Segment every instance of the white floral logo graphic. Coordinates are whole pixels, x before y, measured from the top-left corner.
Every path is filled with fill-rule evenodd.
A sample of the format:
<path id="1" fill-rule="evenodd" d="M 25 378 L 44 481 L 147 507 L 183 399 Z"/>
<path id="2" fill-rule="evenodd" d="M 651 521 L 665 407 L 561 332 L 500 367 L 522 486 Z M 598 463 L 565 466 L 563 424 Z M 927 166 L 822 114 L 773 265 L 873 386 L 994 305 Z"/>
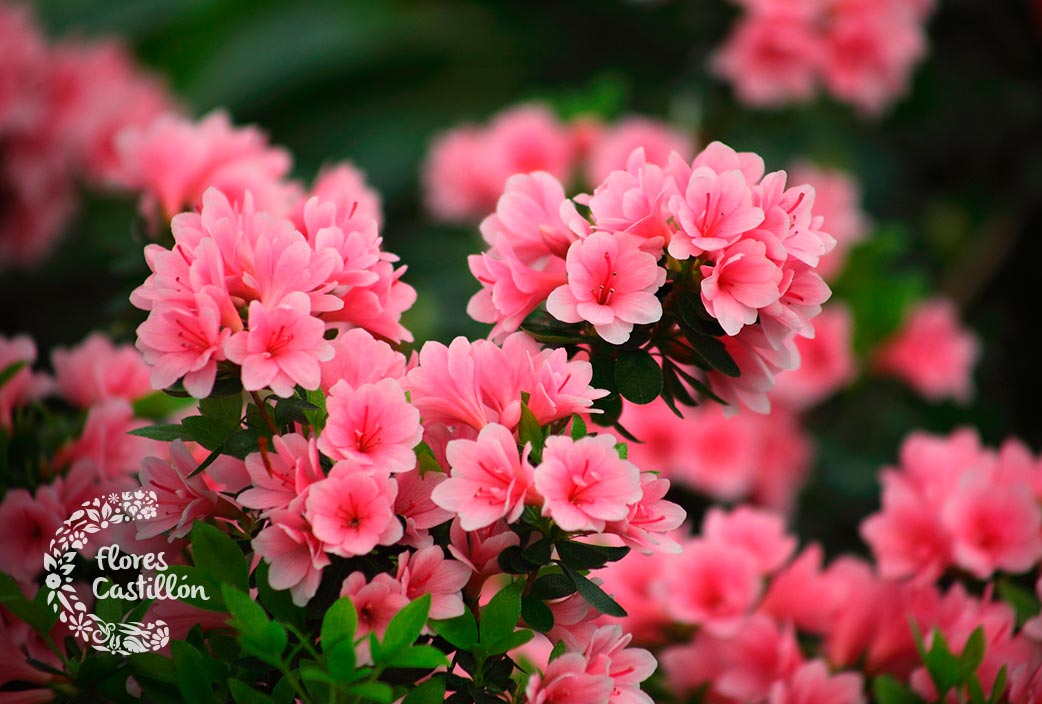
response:
<path id="1" fill-rule="evenodd" d="M 57 531 L 49 546 L 49 553 L 43 558 L 46 573 L 45 586 L 49 591 L 46 602 L 59 614 L 59 620 L 70 628 L 74 636 L 83 640 L 97 650 L 118 654 L 128 654 L 159 650 L 169 642 L 169 627 L 162 619 L 151 623 L 135 622 L 109 623 L 94 614 L 89 613 L 72 586 L 73 559 L 86 546 L 89 536 L 116 524 L 155 518 L 157 511 L 157 496 L 153 491 L 139 490 L 114 493 L 85 502 L 69 517 Z"/>

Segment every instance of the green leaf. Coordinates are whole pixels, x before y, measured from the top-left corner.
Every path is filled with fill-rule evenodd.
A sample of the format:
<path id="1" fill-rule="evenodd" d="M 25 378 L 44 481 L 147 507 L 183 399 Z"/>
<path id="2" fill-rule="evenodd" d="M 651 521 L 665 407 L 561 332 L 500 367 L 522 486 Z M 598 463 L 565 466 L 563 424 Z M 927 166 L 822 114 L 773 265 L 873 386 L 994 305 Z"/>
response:
<path id="1" fill-rule="evenodd" d="M 228 435 L 223 442 L 221 449 L 226 453 L 243 460 L 246 456 L 259 450 L 259 439 L 261 435 L 260 431 L 254 428 L 244 428 L 235 430 Z"/>
<path id="2" fill-rule="evenodd" d="M 478 630 L 473 614 L 467 609 L 461 616 L 446 620 L 430 620 L 430 626 L 433 631 L 460 650 L 471 650 L 478 642 Z"/>
<path id="3" fill-rule="evenodd" d="M 939 699 L 943 700 L 949 691 L 962 683 L 960 661 L 951 651 L 942 633 L 934 629 L 932 647 L 923 657 L 924 663 L 938 691 Z"/>
<path id="4" fill-rule="evenodd" d="M 522 551 L 522 559 L 536 567 L 541 567 L 546 565 L 551 561 L 553 544 L 550 538 L 545 537 L 540 539 Z"/>
<path id="5" fill-rule="evenodd" d="M 414 449 L 417 459 L 418 468 L 421 474 L 428 472 L 444 473 L 442 468 L 433 453 L 433 451 L 427 443 L 421 441 Z"/>
<path id="6" fill-rule="evenodd" d="M 530 596 L 543 600 L 550 600 L 567 597 L 576 592 L 576 588 L 572 580 L 566 575 L 560 572 L 554 572 L 541 575 L 535 580 L 530 591 Z"/>
<path id="7" fill-rule="evenodd" d="M 615 449 L 620 458 L 624 460 L 628 459 L 628 445 L 624 442 L 620 442 L 615 445 Z"/>
<path id="8" fill-rule="evenodd" d="M 534 636 L 534 632 L 527 629 L 515 631 L 501 638 L 487 644 L 482 643 L 481 649 L 486 656 L 492 656 L 506 653 L 530 641 Z"/>
<path id="9" fill-rule="evenodd" d="M 242 591 L 248 589 L 248 575 L 246 559 L 239 547 L 231 538 L 213 526 L 198 520 L 191 530 L 191 539 L 193 559 L 197 568 L 224 583 L 229 584 Z"/>
<path id="10" fill-rule="evenodd" d="M 392 688 L 388 685 L 381 682 L 364 682 L 353 686 L 347 690 L 347 693 L 370 701 L 380 702 L 382 704 L 389 704 L 393 701 L 394 697 Z"/>
<path id="11" fill-rule="evenodd" d="M 329 673 L 335 681 L 349 682 L 357 680 L 355 644 L 352 639 L 340 639 L 331 647 L 323 646 Z"/>
<path id="12" fill-rule="evenodd" d="M 12 363 L 3 368 L 0 372 L 0 389 L 15 376 L 19 371 L 27 366 L 28 362 L 24 360 L 20 360 Z"/>
<path id="13" fill-rule="evenodd" d="M 209 418 L 223 427 L 227 428 L 238 426 L 241 420 L 242 415 L 243 401 L 241 393 L 221 396 L 212 395 L 199 401 L 199 409 L 202 416 Z"/>
<path id="14" fill-rule="evenodd" d="M 272 665 L 279 666 L 288 641 L 284 628 L 279 624 L 270 620 L 259 605 L 246 594 L 227 584 L 222 584 L 222 595 L 232 617 L 231 625 L 239 632 L 238 641 L 247 652 Z"/>
<path id="15" fill-rule="evenodd" d="M 306 419 L 311 426 L 316 432 L 320 432 L 324 427 L 328 414 L 327 415 L 326 398 L 324 392 L 320 389 L 305 391 L 307 400 L 316 410 L 305 409 L 304 414 Z"/>
<path id="16" fill-rule="evenodd" d="M 134 416 L 139 418 L 158 419 L 167 418 L 181 410 L 186 408 L 196 403 L 195 399 L 174 397 L 162 391 L 157 391 L 132 401 Z"/>
<path id="17" fill-rule="evenodd" d="M 567 652 L 567 647 L 563 640 L 557 642 L 552 649 L 547 662 L 551 662 Z"/>
<path id="18" fill-rule="evenodd" d="M 573 440 L 579 440 L 587 435 L 587 427 L 585 422 L 582 417 L 577 414 L 573 414 L 572 419 L 570 435 Z"/>
<path id="19" fill-rule="evenodd" d="M 921 698 L 889 675 L 883 675 L 876 678 L 873 683 L 873 691 L 877 704 L 926 704 Z"/>
<path id="20" fill-rule="evenodd" d="M 127 432 L 128 434 L 136 436 L 164 442 L 170 442 L 180 439 L 190 439 L 190 433 L 180 424 L 157 424 L 134 429 Z"/>
<path id="21" fill-rule="evenodd" d="M 552 612 L 542 600 L 530 596 L 522 598 L 521 615 L 527 625 L 536 630 L 545 633 L 554 627 L 554 617 Z"/>
<path id="22" fill-rule="evenodd" d="M 648 404 L 655 400 L 661 392 L 663 381 L 662 370 L 652 356 L 645 350 L 635 350 L 618 354 L 614 368 L 614 377 L 617 389 L 624 398 L 636 404 Z"/>
<path id="23" fill-rule="evenodd" d="M 182 420 L 183 429 L 189 438 L 197 442 L 205 448 L 212 451 L 219 449 L 230 431 L 226 432 L 219 424 L 214 423 L 211 419 L 201 416 L 190 416 Z"/>
<path id="24" fill-rule="evenodd" d="M 735 377 L 740 376 L 740 370 L 737 364 L 727 351 L 725 346 L 719 338 L 703 335 L 687 328 L 681 329 L 693 349 L 693 353 L 697 357 L 696 364 L 707 369 L 714 369 L 728 376 Z"/>
<path id="25" fill-rule="evenodd" d="M 958 675 L 958 683 L 967 683 L 972 675 L 976 673 L 983 660 L 985 652 L 985 640 L 983 627 L 978 627 L 971 634 L 967 641 L 959 658 Z"/>
<path id="26" fill-rule="evenodd" d="M 700 295 L 693 291 L 684 291 L 676 299 L 677 303 L 676 310 L 680 323 L 700 335 L 712 337 L 720 337 L 726 334 L 716 319 L 709 315 L 701 301 Z"/>
<path id="27" fill-rule="evenodd" d="M 213 694 L 209 672 L 202 654 L 186 641 L 173 640 L 170 645 L 176 672 L 178 688 L 186 704 L 207 704 L 216 700 Z"/>
<path id="28" fill-rule="evenodd" d="M 236 704 L 273 704 L 273 700 L 266 694 L 253 689 L 243 682 L 236 679 L 229 679 L 227 684 L 230 692 Z"/>
<path id="29" fill-rule="evenodd" d="M 384 658 L 392 656 L 396 652 L 413 644 L 421 634 L 423 627 L 427 624 L 431 598 L 430 594 L 425 594 L 421 597 L 411 602 L 395 615 L 389 623 L 380 645 L 381 654 Z"/>
<path id="30" fill-rule="evenodd" d="M 171 659 L 154 652 L 145 652 L 128 655 L 128 666 L 135 679 L 147 678 L 161 682 L 174 683 L 178 680 L 175 664 Z"/>
<path id="31" fill-rule="evenodd" d="M 289 398 L 281 398 L 276 402 L 274 410 L 274 418 L 277 425 L 282 426 L 295 422 L 303 422 L 307 420 L 307 413 L 321 410 L 318 406 L 306 400 L 294 396 Z"/>
<path id="32" fill-rule="evenodd" d="M 52 610 L 42 603 L 28 600 L 24 595 L 16 582 L 10 577 L 4 573 L 0 572 L 0 603 L 18 619 L 28 624 L 38 633 L 47 633 L 52 628 L 58 617 Z"/>
<path id="33" fill-rule="evenodd" d="M 620 560 L 631 551 L 629 547 L 619 547 L 605 546 L 569 541 L 561 541 L 556 544 L 559 557 L 562 562 L 572 568 L 578 570 L 597 569 L 603 567 L 606 563 Z"/>
<path id="34" fill-rule="evenodd" d="M 1007 577 L 1003 577 L 998 580 L 998 592 L 1001 598 L 1013 607 L 1016 613 L 1017 627 L 1021 627 L 1026 621 L 1040 613 L 1040 603 L 1036 596 L 1030 591 L 1012 581 Z"/>
<path id="35" fill-rule="evenodd" d="M 509 635 L 514 632 L 521 614 L 521 588 L 515 584 L 511 584 L 502 588 L 489 602 L 482 612 L 479 626 L 480 636 L 480 642 L 484 645 L 490 644 Z"/>
<path id="36" fill-rule="evenodd" d="M 444 677 L 435 677 L 414 687 L 413 687 L 402 702 L 402 704 L 441 704 L 445 701 L 446 687 L 446 683 Z"/>
<path id="37" fill-rule="evenodd" d="M 542 451 L 545 444 L 546 435 L 543 429 L 526 403 L 522 403 L 521 417 L 518 429 L 519 439 L 522 446 L 526 444 L 531 445 L 530 456 L 533 463 L 541 462 Z"/>
<path id="38" fill-rule="evenodd" d="M 429 645 L 417 645 L 398 650 L 386 660 L 387 667 L 398 668 L 432 669 L 449 666 L 448 660 L 443 652 Z"/>
<path id="39" fill-rule="evenodd" d="M 604 614 L 612 616 L 623 617 L 627 615 L 626 611 L 597 585 L 586 577 L 567 565 L 561 564 L 562 568 L 567 576 L 571 579 L 580 595 L 593 607 Z"/>
<path id="40" fill-rule="evenodd" d="M 988 699 L 988 704 L 998 704 L 1005 692 L 1007 681 L 1007 668 L 1004 664 L 1000 669 L 993 684 L 991 693 Z"/>
<path id="41" fill-rule="evenodd" d="M 327 652 L 340 642 L 345 640 L 353 643 L 358 621 L 357 612 L 351 599 L 347 597 L 342 597 L 332 604 L 326 612 L 321 623 L 320 641 L 323 652 Z"/>

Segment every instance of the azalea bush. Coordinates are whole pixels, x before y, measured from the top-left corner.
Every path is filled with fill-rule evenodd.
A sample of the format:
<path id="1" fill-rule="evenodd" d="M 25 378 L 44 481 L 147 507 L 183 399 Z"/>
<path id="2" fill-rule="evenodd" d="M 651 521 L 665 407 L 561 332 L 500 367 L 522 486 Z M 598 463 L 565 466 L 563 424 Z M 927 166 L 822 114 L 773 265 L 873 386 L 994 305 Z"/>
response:
<path id="1" fill-rule="evenodd" d="M 16 702 L 530 702 L 534 704 L 673 702 L 802 704 L 1027 703 L 1042 699 L 1042 457 L 1003 429 L 969 427 L 982 394 L 977 366 L 992 344 L 965 322 L 964 298 L 911 251 L 906 225 L 868 206 L 869 169 L 853 161 L 767 146 L 713 118 L 721 103 L 671 88 L 672 119 L 622 111 L 615 79 L 506 106 L 506 99 L 441 132 L 424 131 L 425 154 L 394 167 L 407 147 L 378 140 L 377 182 L 396 169 L 417 180 L 412 210 L 324 142 L 314 165 L 218 108 L 197 116 L 112 40 L 49 40 L 26 8 L 0 5 L 0 191 L 0 262 L 16 287 L 69 273 L 96 278 L 94 256 L 104 253 L 112 300 L 73 324 L 0 334 L 0 700 Z M 899 105 L 924 54 L 932 2 L 752 1 L 721 12 L 703 70 L 732 85 L 734 115 L 833 99 L 865 126 Z M 383 9 L 351 16 L 390 35 L 411 21 L 453 28 L 437 10 L 410 10 L 384 28 Z M 443 296 L 465 288 L 454 321 L 437 329 Z M 431 284 L 431 270 L 452 253 L 460 255 Z M 992 266 L 978 247 L 972 270 Z M 85 304 L 69 294 L 63 316 Z M 210 81 L 238 70 L 227 60 Z M 398 236 L 415 219 L 420 237 Z M 421 239 L 439 255 L 416 254 Z"/>

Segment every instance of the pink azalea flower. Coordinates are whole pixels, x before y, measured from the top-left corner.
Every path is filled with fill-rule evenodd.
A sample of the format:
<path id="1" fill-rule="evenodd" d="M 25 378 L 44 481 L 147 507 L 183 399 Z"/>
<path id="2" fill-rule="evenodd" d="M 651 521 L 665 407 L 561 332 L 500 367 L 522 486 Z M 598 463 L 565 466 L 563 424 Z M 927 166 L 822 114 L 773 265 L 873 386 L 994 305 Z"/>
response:
<path id="1" fill-rule="evenodd" d="M 871 547 L 881 575 L 887 578 L 898 578 L 916 575 L 923 579 L 937 579 L 951 562 L 950 540 L 937 515 L 937 507 L 930 504 L 920 492 L 902 475 L 892 471 L 882 473 L 882 511 L 867 518 L 861 523 L 861 535 Z"/>
<path id="2" fill-rule="evenodd" d="M 824 46 L 824 78 L 830 92 L 839 99 L 847 101 L 869 115 L 879 113 L 907 89 L 912 69 L 925 53 L 926 40 L 921 18 L 902 2 L 865 2 L 861 0 L 839 0 L 831 6 L 832 17 L 827 27 Z"/>
<path id="3" fill-rule="evenodd" d="M 658 552 L 677 553 L 681 552 L 681 547 L 669 534 L 679 528 L 686 518 L 687 514 L 679 505 L 664 499 L 669 488 L 669 480 L 661 478 L 651 472 L 641 473 L 641 487 L 642 495 L 640 500 L 630 506 L 626 519 L 618 522 L 609 522 L 606 526 L 606 532 L 618 535 L 625 544 L 646 553 Z"/>
<path id="4" fill-rule="evenodd" d="M 8 490 L 0 504 L 0 528 L 3 532 L 4 540 L 0 541 L 0 559 L 4 565 L 3 571 L 18 582 L 25 584 L 32 582 L 43 570 L 43 556 L 48 554 L 48 546 L 67 515 L 64 506 L 56 494 L 47 487 L 40 487 L 34 496 L 24 489 L 14 488 Z"/>
<path id="5" fill-rule="evenodd" d="M 740 18 L 735 29 L 713 58 L 713 68 L 716 74 L 731 83 L 739 99 L 752 106 L 766 107 L 810 100 L 817 91 L 819 69 L 822 62 L 822 40 L 814 25 L 814 18 L 794 13 L 752 14 Z"/>
<path id="6" fill-rule="evenodd" d="M 130 431 L 148 424 L 136 418 L 131 405 L 125 400 L 116 398 L 92 406 L 88 412 L 84 427 L 76 441 L 58 451 L 52 462 L 56 466 L 87 464 L 98 478 L 115 479 L 128 477 L 137 472 L 143 459 L 149 454 L 160 451 L 163 446 L 159 443 L 145 438 L 129 435 Z"/>
<path id="7" fill-rule="evenodd" d="M 432 596 L 429 617 L 433 619 L 449 619 L 462 615 L 465 608 L 462 598 L 461 591 L 470 579 L 471 571 L 467 565 L 458 561 L 446 559 L 440 546 L 432 546 L 419 549 L 413 553 L 406 551 L 399 556 L 397 580 L 402 586 L 404 594 L 412 601 L 428 593 Z"/>
<path id="8" fill-rule="evenodd" d="M 639 501 L 642 495 L 638 469 L 628 461 L 620 459 L 615 448 L 616 439 L 608 433 L 595 436 L 589 436 L 576 441 L 564 436 L 553 436 L 547 439 L 542 463 L 535 471 L 535 488 L 544 499 L 543 514 L 551 517 L 563 531 L 604 531 L 605 522 L 625 519 L 629 513 L 629 506 Z"/>
<path id="9" fill-rule="evenodd" d="M 20 335 L 10 338 L 0 336 L 0 372 L 16 364 L 23 364 L 22 368 L 15 372 L 0 388 L 0 428 L 10 428 L 12 424 L 12 413 L 14 409 L 42 396 L 50 389 L 50 380 L 42 375 L 33 374 L 31 367 L 36 359 L 36 345 L 28 336 Z"/>
<path id="10" fill-rule="evenodd" d="M 943 299 L 935 299 L 920 304 L 913 310 L 896 335 L 877 350 L 875 357 L 876 369 L 902 380 L 928 400 L 937 401 L 948 398 L 963 402 L 968 401 L 973 395 L 972 370 L 980 355 L 980 343 L 977 337 L 960 323 L 954 303 Z"/>
<path id="11" fill-rule="evenodd" d="M 673 620 L 666 610 L 663 601 L 657 593 L 657 584 L 663 580 L 665 573 L 677 558 L 675 554 L 655 553 L 631 553 L 623 561 L 611 562 L 595 573 L 601 581 L 601 588 L 626 610 L 627 616 L 609 620 L 622 626 L 624 632 L 632 634 L 635 640 L 643 644 L 660 644 L 667 638 L 668 626 Z M 685 538 L 678 535 L 677 540 L 681 543 L 686 542 Z"/>
<path id="12" fill-rule="evenodd" d="M 501 347 L 488 340 L 469 341 L 461 337 L 454 339 L 449 346 L 434 341 L 423 344 L 418 356 L 418 364 L 407 373 L 404 386 L 427 424 L 465 425 L 477 431 L 492 421 L 513 430 L 520 420 L 522 392 L 529 392 L 532 411 L 541 424 L 568 417 L 573 413 L 588 412 L 594 400 L 605 395 L 605 391 L 591 388 L 592 369 L 586 361 L 569 361 L 563 350 L 543 349 L 524 333 L 515 333 L 505 338 Z"/>
<path id="13" fill-rule="evenodd" d="M 800 409 L 812 406 L 827 398 L 852 380 L 855 374 L 855 362 L 852 346 L 853 342 L 852 317 L 848 308 L 844 304 L 836 302 L 829 305 L 814 321 L 815 338 L 796 338 L 795 343 L 801 360 L 798 368 L 780 373 L 775 379 L 775 387 L 771 394 L 772 399 L 776 399 L 791 407 Z"/>
<path id="14" fill-rule="evenodd" d="M 131 402 L 153 391 L 149 379 L 149 369 L 136 349 L 128 345 L 115 346 L 108 338 L 99 333 L 93 333 L 75 348 L 55 348 L 52 354 L 52 364 L 58 393 L 70 403 L 85 408 L 95 403 L 113 398 L 121 398 Z"/>
<path id="15" fill-rule="evenodd" d="M 173 306 L 153 309 L 147 320 L 137 328 L 137 346 L 146 361 L 152 365 L 151 380 L 153 388 L 165 389 L 181 378 L 186 390 L 196 398 L 206 398 L 212 389 L 217 370 L 217 362 L 225 358 L 224 348 L 231 331 L 221 327 L 221 311 L 219 305 L 210 295 L 201 292 L 194 294 L 192 308 Z"/>
<path id="16" fill-rule="evenodd" d="M 753 205 L 751 184 L 742 172 L 735 170 L 718 172 L 708 167 L 695 167 L 686 183 L 680 183 L 681 193 L 671 197 L 668 207 L 680 229 L 670 239 L 668 251 L 673 257 L 682 260 L 697 256 L 705 252 L 719 250 L 733 243 L 745 233 L 754 229 L 764 221 L 764 211 Z"/>
<path id="17" fill-rule="evenodd" d="M 755 323 L 760 309 L 770 305 L 780 298 L 779 286 L 782 278 L 782 271 L 766 257 L 766 248 L 760 241 L 744 240 L 727 247 L 713 266 L 702 266 L 701 297 L 707 311 L 717 320 L 728 335 L 737 335 L 743 326 Z"/>
<path id="18" fill-rule="evenodd" d="M 394 510 L 395 514 L 404 518 L 406 522 L 405 533 L 401 543 L 416 548 L 425 547 L 432 544 L 433 540 L 427 530 L 452 520 L 454 514 L 439 507 L 432 499 L 433 490 L 447 479 L 446 475 L 432 471 L 399 473 L 396 477 L 398 489 Z"/>
<path id="19" fill-rule="evenodd" d="M 786 533 L 784 520 L 779 515 L 745 506 L 740 506 L 729 512 L 716 508 L 710 509 L 703 520 L 702 533 L 705 540 L 745 550 L 755 559 L 758 570 L 763 574 L 769 574 L 779 569 L 789 560 L 796 548 L 797 539 Z"/>
<path id="20" fill-rule="evenodd" d="M 650 324 L 658 321 L 662 315 L 662 306 L 654 293 L 665 283 L 666 271 L 658 266 L 656 258 L 640 249 L 641 239 L 625 234 L 595 233 L 569 247 L 566 261 L 568 283 L 552 291 L 546 303 L 548 312 L 559 320 L 568 323 L 590 322 L 603 339 L 614 344 L 621 344 L 628 340 L 634 324 Z"/>
<path id="21" fill-rule="evenodd" d="M 432 493 L 432 500 L 444 509 L 458 514 L 462 528 L 469 531 L 488 526 L 501 518 L 510 523 L 516 521 L 522 513 L 527 495 L 533 484 L 533 470 L 528 461 L 528 447 L 520 454 L 515 440 L 510 430 L 499 424 L 491 423 L 482 428 L 476 440 L 455 440 L 448 443 L 447 456 L 451 469 L 449 479 L 438 485 Z"/>
<path id="22" fill-rule="evenodd" d="M 587 673 L 610 676 L 614 683 L 613 693 L 609 701 L 615 704 L 652 704 L 652 699 L 640 690 L 640 683 L 649 678 L 658 666 L 654 657 L 648 650 L 627 647 L 632 639 L 632 635 L 623 633 L 622 629 L 615 624 L 598 628 L 592 635 L 584 651 L 587 662 Z"/>
<path id="23" fill-rule="evenodd" d="M 398 257 L 386 254 L 370 269 L 377 277 L 375 282 L 366 286 L 355 286 L 342 294 L 343 308 L 322 314 L 323 321 L 340 328 L 361 327 L 376 335 L 394 342 L 412 342 L 413 336 L 400 322 L 403 313 L 416 302 L 416 290 L 402 280 L 406 267 L 395 268 L 393 263 Z"/>
<path id="24" fill-rule="evenodd" d="M 169 447 L 170 457 L 169 461 L 154 457 L 146 457 L 141 464 L 140 479 L 143 488 L 155 492 L 158 500 L 157 515 L 154 519 L 138 521 L 137 539 L 142 540 L 165 534 L 171 540 L 188 535 L 195 521 L 228 512 L 231 507 L 217 492 L 208 485 L 206 472 L 192 476 L 199 464 L 183 441 L 175 440 Z"/>
<path id="25" fill-rule="evenodd" d="M 1016 573 L 1025 572 L 1042 559 L 1042 509 L 1034 498 L 1023 491 L 1023 486 L 1003 486 L 987 476 L 981 476 L 975 481 L 963 481 L 953 496 L 945 505 L 941 519 L 951 536 L 953 560 L 955 564 L 982 579 L 988 579 L 995 570 Z"/>
<path id="26" fill-rule="evenodd" d="M 493 209 L 506 181 L 515 174 L 544 171 L 559 179 L 565 179 L 573 168 L 574 145 L 568 130 L 547 110 L 540 106 L 518 106 L 500 114 L 486 127 L 462 126 L 436 138 L 424 168 L 425 201 L 430 212 L 440 220 L 461 222 L 476 220 Z"/>
<path id="27" fill-rule="evenodd" d="M 323 168 L 313 183 L 310 194 L 322 201 L 330 201 L 350 206 L 348 210 L 361 219 L 372 219 L 379 227 L 382 223 L 382 208 L 380 195 L 367 184 L 365 174 L 350 162 L 345 161 Z"/>
<path id="28" fill-rule="evenodd" d="M 643 239 L 642 248 L 657 257 L 661 256 L 663 247 L 671 238 L 673 230 L 669 223 L 672 216 L 667 207 L 672 197 L 679 194 L 675 181 L 666 170 L 654 163 L 649 163 L 642 148 L 638 148 L 630 156 L 623 170 L 613 170 L 586 200 L 597 229 L 612 232 L 627 232 Z"/>
<path id="29" fill-rule="evenodd" d="M 779 348 L 774 347 L 768 339 L 761 326 L 743 326 L 737 336 L 719 338 L 740 370 L 740 377 L 731 377 L 715 370 L 706 373 L 706 377 L 714 393 L 733 407 L 727 410 L 732 413 L 739 408 L 745 408 L 764 415 L 772 410 L 768 394 L 773 388 L 775 375 L 781 371 L 795 368 L 800 361 L 791 337 Z"/>
<path id="30" fill-rule="evenodd" d="M 321 375 L 319 363 L 333 358 L 333 347 L 323 339 L 325 324 L 309 314 L 309 305 L 306 294 L 295 292 L 284 297 L 278 306 L 268 310 L 260 301 L 253 301 L 249 308 L 249 330 L 236 333 L 225 342 L 224 350 L 229 360 L 241 365 L 243 386 L 247 391 L 255 391 L 270 387 L 275 394 L 285 398 L 292 395 L 296 385 L 312 390 L 319 388 Z"/>
<path id="31" fill-rule="evenodd" d="M 605 181 L 613 171 L 626 169 L 631 155 L 638 148 L 642 149 L 648 163 L 663 167 L 667 166 L 671 153 L 676 152 L 682 159 L 691 160 L 695 148 L 691 136 L 655 119 L 641 116 L 630 116 L 622 119 L 606 129 L 601 130 L 593 141 L 587 160 L 587 173 L 591 183 L 600 183 Z"/>
<path id="32" fill-rule="evenodd" d="M 488 577 L 502 573 L 498 561 L 499 554 L 508 547 L 519 545 L 519 536 L 502 521 L 474 531 L 464 531 L 457 517 L 450 527 L 450 539 L 449 552 L 457 560 L 468 566 L 474 573 L 465 591 L 470 597 L 480 594 L 482 585 Z"/>
<path id="33" fill-rule="evenodd" d="M 578 237 L 565 222 L 562 214 L 567 210 L 563 186 L 551 175 L 542 171 L 529 174 L 515 174 L 507 180 L 505 190 L 498 200 L 495 212 L 480 223 L 482 235 L 490 247 L 489 251 L 467 258 L 471 271 L 483 287 L 471 300 L 467 312 L 477 320 L 494 324 L 493 337 L 516 330 L 525 317 L 541 303 L 555 287 L 566 282 L 564 259 L 568 246 Z"/>
<path id="34" fill-rule="evenodd" d="M 711 687 L 714 692 L 733 701 L 764 701 L 774 683 L 792 676 L 802 663 L 802 656 L 792 627 L 782 626 L 763 616 L 755 615 L 732 637 L 714 638 L 712 633 L 707 633 L 706 638 L 708 648 L 716 649 L 722 665 L 721 670 L 715 677 Z"/>
<path id="35" fill-rule="evenodd" d="M 406 370 L 406 357 L 383 341 L 376 340 L 370 333 L 363 329 L 356 328 L 342 332 L 330 343 L 334 350 L 333 358 L 321 364 L 321 388 L 327 394 L 341 379 L 354 389 L 368 383 L 375 383 L 383 379 L 401 380 Z"/>
<path id="36" fill-rule="evenodd" d="M 410 600 L 405 595 L 402 585 L 387 573 L 379 573 L 368 583 L 362 572 L 353 572 L 345 579 L 339 596 L 350 598 L 355 607 L 358 619 L 355 635 L 362 640 L 357 646 L 358 658 L 362 663 L 370 662 L 369 639 L 365 637 L 372 633 L 382 639 L 390 622 Z"/>
<path id="37" fill-rule="evenodd" d="M 768 704 L 865 704 L 865 698 L 863 694 L 864 684 L 860 673 L 845 672 L 834 675 L 828 675 L 828 669 L 822 660 L 813 660 L 809 662 L 804 662 L 788 681 L 773 683 Z"/>
<path id="38" fill-rule="evenodd" d="M 391 479 L 380 475 L 371 475 L 347 462 L 338 462 L 327 477 L 311 485 L 305 504 L 305 517 L 311 525 L 315 537 L 322 541 L 327 552 L 346 557 L 368 554 L 376 545 L 392 545 L 402 537 L 402 526 L 392 512 L 398 485 Z"/>
<path id="39" fill-rule="evenodd" d="M 832 280 L 843 270 L 849 250 L 860 242 L 867 236 L 869 224 L 867 216 L 861 209 L 861 196 L 859 184 L 852 176 L 838 170 L 821 168 L 805 163 L 796 165 L 791 172 L 792 183 L 809 184 L 815 191 L 814 213 L 823 217 L 823 228 L 836 239 L 836 246 L 831 253 L 821 259 L 816 268 L 817 273 L 827 280 Z"/>
<path id="40" fill-rule="evenodd" d="M 280 214 L 285 213 L 299 193 L 299 187 L 283 181 L 291 166 L 291 158 L 285 150 L 268 146 L 266 135 L 254 127 L 234 128 L 225 112 L 214 112 L 196 124 L 175 116 L 162 117 L 143 127 L 124 131 L 117 140 L 120 167 L 117 179 L 123 186 L 143 193 L 142 207 L 146 214 L 167 218 L 185 209 L 200 206 L 205 190 L 214 186 L 240 205 L 248 191 L 260 209 Z"/>
<path id="41" fill-rule="evenodd" d="M 319 450 L 335 460 L 348 460 L 360 467 L 371 468 L 384 473 L 407 471 L 415 467 L 416 459 L 413 449 L 422 439 L 419 411 L 407 401 L 400 385 L 393 379 L 384 379 L 376 383 L 365 384 L 354 390 L 344 381 L 340 381 L 331 389 L 326 403 L 329 416 L 325 427 L 318 441 Z"/>
<path id="42" fill-rule="evenodd" d="M 697 540 L 688 544 L 669 572 L 660 588 L 668 610 L 679 622 L 701 625 L 720 635 L 731 635 L 737 632 L 759 598 L 762 588 L 757 559 L 744 549 L 705 540 Z"/>
<path id="43" fill-rule="evenodd" d="M 274 510 L 269 513 L 271 524 L 260 532 L 251 543 L 257 555 L 267 561 L 270 566 L 268 578 L 272 588 L 280 590 L 290 589 L 294 604 L 304 607 L 317 591 L 324 569 L 330 565 L 330 560 L 323 548 L 322 542 L 315 537 L 310 526 L 302 513 L 302 500 L 298 500 L 295 505 Z"/>
<path id="44" fill-rule="evenodd" d="M 296 433 L 272 437 L 273 452 L 267 451 L 266 447 L 260 452 L 248 454 L 244 461 L 250 478 L 250 487 L 236 498 L 244 507 L 268 511 L 287 508 L 294 499 L 303 494 L 308 487 L 325 476 L 319 461 L 318 451 L 315 438 L 307 439 Z"/>
<path id="45" fill-rule="evenodd" d="M 526 701 L 530 704 L 608 704 L 611 700 L 614 688 L 614 681 L 610 676 L 586 673 L 587 663 L 585 657 L 578 653 L 566 653 L 549 663 L 542 674 L 533 674 L 528 681 L 525 692 Z"/>

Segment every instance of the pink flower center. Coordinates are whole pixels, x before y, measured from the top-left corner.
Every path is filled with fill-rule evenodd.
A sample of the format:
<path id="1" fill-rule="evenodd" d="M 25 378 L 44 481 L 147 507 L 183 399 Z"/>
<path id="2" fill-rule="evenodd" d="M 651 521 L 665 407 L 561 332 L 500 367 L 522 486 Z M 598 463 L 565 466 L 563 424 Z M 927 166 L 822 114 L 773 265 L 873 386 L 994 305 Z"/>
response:
<path id="1" fill-rule="evenodd" d="M 270 358 L 291 344 L 294 338 L 292 333 L 287 331 L 285 324 L 278 327 L 269 337 L 267 348 L 264 354 L 264 358 Z"/>
<path id="2" fill-rule="evenodd" d="M 604 256 L 606 265 L 602 282 L 597 289 L 591 289 L 591 293 L 593 293 L 598 304 L 605 305 L 609 304 L 615 292 L 614 283 L 617 274 L 609 253 L 605 251 Z"/>
<path id="3" fill-rule="evenodd" d="M 182 348 L 187 349 L 197 348 L 202 349 L 206 349 L 210 347 L 210 342 L 201 331 L 198 327 L 194 328 L 188 326 L 182 319 L 178 318 L 175 323 L 181 330 L 176 334 L 182 340 L 181 344 Z"/>

